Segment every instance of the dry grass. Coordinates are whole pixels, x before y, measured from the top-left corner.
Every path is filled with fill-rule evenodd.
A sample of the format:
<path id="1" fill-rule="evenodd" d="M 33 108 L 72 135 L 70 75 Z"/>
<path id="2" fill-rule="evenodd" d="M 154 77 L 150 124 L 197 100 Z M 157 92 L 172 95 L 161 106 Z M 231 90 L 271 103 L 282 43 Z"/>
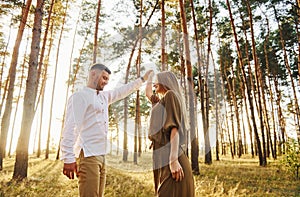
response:
<path id="1" fill-rule="evenodd" d="M 287 173 L 281 166 L 279 161 L 275 161 L 269 162 L 267 167 L 260 167 L 257 160 L 251 159 L 235 159 L 233 160 L 224 158 L 219 161 L 214 161 L 213 165 L 208 166 L 201 163 L 201 175 L 196 177 L 197 196 L 251 196 L 259 197 L 258 196 L 264 197 L 267 196 L 300 196 L 300 181 L 295 179 L 292 175 Z"/>
<path id="2" fill-rule="evenodd" d="M 196 196 L 300 196 L 300 181 L 295 179 L 280 167 L 279 161 L 270 161 L 267 167 L 259 167 L 257 160 L 244 158 L 231 160 L 227 158 L 221 158 L 221 161 L 213 161 L 213 164 L 208 166 L 200 162 L 200 176 L 195 176 Z M 28 178 L 19 184 L 10 181 L 12 176 L 14 159 L 6 158 L 4 161 L 4 169 L 0 173 L 0 196 L 11 197 L 9 196 L 32 197 L 52 197 L 63 196 L 65 197 L 78 196 L 77 180 L 70 180 L 62 175 L 62 161 L 55 161 L 53 157 L 48 160 L 33 158 L 29 160 Z M 153 180 L 151 168 L 152 159 L 150 154 L 146 153 L 139 158 L 136 166 L 132 161 L 122 162 L 122 157 L 112 156 L 107 156 L 107 183 L 105 192 L 105 196 L 110 197 L 116 196 L 127 197 L 144 197 L 153 196 Z M 129 156 L 130 160 L 133 157 Z"/>

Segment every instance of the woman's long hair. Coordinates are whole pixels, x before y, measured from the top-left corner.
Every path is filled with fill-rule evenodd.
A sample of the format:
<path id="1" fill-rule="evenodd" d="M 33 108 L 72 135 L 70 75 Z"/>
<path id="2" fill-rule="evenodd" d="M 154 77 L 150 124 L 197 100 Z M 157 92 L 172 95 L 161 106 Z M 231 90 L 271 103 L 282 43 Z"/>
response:
<path id="1" fill-rule="evenodd" d="M 178 99 L 180 103 L 181 107 L 182 114 L 182 118 L 184 122 L 185 128 L 182 129 L 188 129 L 188 120 L 187 115 L 186 108 L 183 95 L 182 88 L 179 84 L 178 80 L 174 73 L 170 71 L 164 71 L 162 72 L 161 72 L 156 75 L 158 83 L 164 86 L 166 89 L 171 90 L 174 92 Z"/>

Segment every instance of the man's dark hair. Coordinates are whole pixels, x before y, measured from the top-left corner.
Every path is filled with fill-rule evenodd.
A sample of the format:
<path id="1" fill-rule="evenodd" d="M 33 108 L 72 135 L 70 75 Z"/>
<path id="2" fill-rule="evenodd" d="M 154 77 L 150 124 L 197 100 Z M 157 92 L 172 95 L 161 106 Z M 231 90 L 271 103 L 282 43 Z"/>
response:
<path id="1" fill-rule="evenodd" d="M 110 69 L 105 66 L 105 65 L 98 63 L 96 63 L 92 65 L 90 69 L 91 70 L 104 70 L 109 74 L 111 74 L 111 71 L 109 70 Z"/>

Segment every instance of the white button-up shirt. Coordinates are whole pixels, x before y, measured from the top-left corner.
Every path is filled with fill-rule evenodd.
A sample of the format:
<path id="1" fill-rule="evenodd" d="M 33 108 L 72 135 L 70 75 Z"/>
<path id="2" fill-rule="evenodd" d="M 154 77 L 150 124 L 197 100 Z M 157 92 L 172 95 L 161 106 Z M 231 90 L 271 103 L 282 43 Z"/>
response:
<path id="1" fill-rule="evenodd" d="M 96 90 L 88 87 L 85 87 L 81 90 L 71 95 L 68 101 L 65 122 L 60 145 L 61 153 L 61 159 L 66 163 L 71 163 L 75 162 L 80 153 L 80 150 L 83 149 L 84 157 L 104 155 L 107 153 L 106 145 L 107 146 L 108 121 L 109 119 L 108 108 L 110 104 L 127 96 L 138 89 L 142 85 L 142 81 L 140 78 L 114 90 L 106 91 L 100 91 L 97 96 Z"/>

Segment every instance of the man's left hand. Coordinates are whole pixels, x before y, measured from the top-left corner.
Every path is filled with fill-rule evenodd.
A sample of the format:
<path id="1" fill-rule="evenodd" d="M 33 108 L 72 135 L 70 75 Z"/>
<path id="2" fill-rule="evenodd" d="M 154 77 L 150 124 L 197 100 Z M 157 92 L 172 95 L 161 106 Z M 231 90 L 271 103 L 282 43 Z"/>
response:
<path id="1" fill-rule="evenodd" d="M 63 174 L 67 176 L 70 179 L 74 179 L 74 175 L 75 173 L 77 177 L 78 176 L 77 173 L 77 166 L 76 162 L 72 163 L 64 163 L 63 172 Z"/>

